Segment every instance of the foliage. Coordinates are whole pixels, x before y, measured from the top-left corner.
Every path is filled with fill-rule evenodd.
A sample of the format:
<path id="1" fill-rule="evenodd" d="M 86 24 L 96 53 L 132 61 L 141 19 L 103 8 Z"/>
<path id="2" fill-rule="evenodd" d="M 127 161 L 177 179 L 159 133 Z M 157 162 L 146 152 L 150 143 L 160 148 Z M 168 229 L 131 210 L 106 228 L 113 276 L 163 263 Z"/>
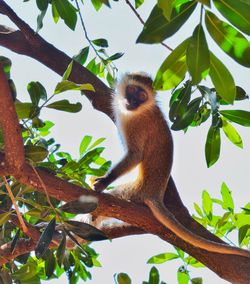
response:
<path id="1" fill-rule="evenodd" d="M 97 260 L 98 254 L 87 245 L 79 244 L 74 235 L 89 241 L 106 239 L 105 235 L 94 227 L 84 223 L 70 220 L 76 213 L 91 212 L 96 208 L 95 202 L 81 202 L 81 206 L 78 212 L 66 213 L 71 211 L 66 205 L 62 206 L 61 202 L 55 199 L 50 199 L 56 211 L 52 210 L 45 195 L 35 191 L 31 188 L 20 183 L 12 177 L 9 177 L 9 183 L 21 210 L 25 212 L 24 219 L 32 225 L 43 230 L 35 249 L 35 255 L 30 253 L 15 258 L 15 267 L 10 276 L 9 271 L 9 264 L 4 265 L 0 273 L 0 279 L 6 283 L 10 283 L 10 279 L 19 280 L 21 284 L 30 283 L 38 283 L 42 280 L 56 278 L 66 271 L 70 283 L 76 283 L 80 279 L 84 280 L 92 278 L 88 268 L 101 265 Z M 27 87 L 31 102 L 15 102 L 16 109 L 21 125 L 26 157 L 31 163 L 56 175 L 86 188 L 90 188 L 89 184 L 90 176 L 103 176 L 110 166 L 110 161 L 106 161 L 101 155 L 105 147 L 98 146 L 103 142 L 104 138 L 93 141 L 92 136 L 84 136 L 79 148 L 79 158 L 75 159 L 68 153 L 60 150 L 60 144 L 56 143 L 54 139 L 50 137 L 50 130 L 55 124 L 50 121 L 43 121 L 40 117 L 43 109 L 47 107 L 66 112 L 76 112 L 80 110 L 81 103 L 72 104 L 65 100 L 59 100 L 49 103 L 54 97 L 59 96 L 61 92 L 69 90 L 94 90 L 90 84 L 80 85 L 64 80 L 57 85 L 53 94 L 48 96 L 46 90 L 40 82 L 30 82 Z M 3 183 L 1 183 L 0 192 L 1 214 L 0 212 L 1 243 L 12 242 L 12 251 L 14 251 L 18 240 L 28 238 L 11 223 L 10 199 Z M 50 247 L 54 233 L 60 233 L 61 239 L 58 249 Z M 66 249 L 66 235 L 76 243 L 76 248 Z M 2 61 L 7 62 L 9 68 L 5 68 L 5 73 L 10 74 L 11 61 L 1 57 Z M 62 227 L 56 227 L 56 223 L 61 223 Z"/>
<path id="2" fill-rule="evenodd" d="M 235 239 L 237 234 L 238 240 L 238 246 L 249 249 L 250 245 L 250 224 L 249 226 L 250 218 L 250 204 L 249 202 L 242 208 L 240 212 L 235 212 L 233 199 L 231 191 L 225 183 L 222 183 L 220 192 L 221 194 L 221 198 L 212 198 L 209 193 L 205 190 L 202 193 L 202 203 L 200 207 L 197 203 L 194 203 L 194 208 L 196 213 L 192 217 L 201 224 L 218 237 L 223 238 L 234 246 L 236 246 L 231 239 Z M 182 262 L 182 265 L 178 266 L 176 278 L 177 277 L 178 284 L 194 284 L 198 283 L 202 284 L 203 282 L 201 277 L 192 277 L 188 267 L 200 268 L 205 266 L 204 265 L 191 256 L 186 254 L 185 252 L 174 246 L 176 252 L 165 252 L 153 256 L 146 262 L 149 264 L 159 265 L 174 260 L 178 260 Z M 149 284 L 156 283 L 164 283 L 159 281 L 159 275 L 156 268 L 153 267 L 154 274 L 158 281 L 144 282 Z M 119 284 L 131 282 L 118 282 Z M 125 279 L 130 279 L 127 275 Z M 220 214 L 215 213 L 217 210 Z"/>
<path id="3" fill-rule="evenodd" d="M 243 117 L 236 112 L 234 121 L 229 118 L 220 110 L 221 106 L 234 104 L 235 101 L 247 99 L 246 91 L 241 87 L 236 85 L 233 77 L 228 69 L 220 59 L 212 53 L 207 42 L 205 28 L 208 33 L 223 51 L 239 64 L 248 68 L 250 67 L 250 44 L 245 35 L 250 35 L 250 24 L 249 17 L 250 7 L 249 2 L 240 0 L 237 4 L 233 1 L 211 0 L 194 1 L 182 0 L 163 1 L 158 0 L 145 23 L 143 30 L 138 37 L 137 42 L 149 44 L 159 43 L 177 33 L 178 31 L 194 13 L 200 7 L 200 19 L 193 32 L 192 36 L 187 38 L 177 47 L 171 53 L 162 64 L 157 73 L 153 84 L 157 90 L 172 90 L 170 110 L 170 118 L 173 130 L 187 130 L 190 126 L 195 127 L 199 126 L 211 117 L 211 126 L 208 132 L 205 148 L 206 161 L 209 168 L 219 159 L 221 141 L 220 136 L 221 130 L 225 133 L 227 138 L 238 147 L 243 146 L 240 136 L 235 128 L 231 124 L 231 122 L 237 123 L 246 126 L 250 125 L 250 112 L 245 112 Z M 42 21 L 41 14 L 45 14 L 51 5 L 55 23 L 61 18 L 69 28 L 74 29 L 79 11 L 67 0 L 36 1 L 41 13 L 38 18 Z M 109 69 L 110 62 L 120 57 L 123 53 L 117 53 L 111 56 L 103 58 L 97 54 L 103 53 L 108 46 L 108 41 L 103 38 L 90 41 L 90 47 L 98 46 L 102 48 L 96 53 L 101 62 L 97 63 L 95 57 L 85 66 L 96 75 L 103 77 L 105 68 Z M 89 51 L 89 46 L 84 48 L 73 58 L 82 64 L 85 64 Z M 91 2 L 98 12 L 103 3 L 110 7 L 110 1 L 95 0 Z M 106 77 L 112 87 L 116 80 L 109 70 Z M 211 79 L 212 87 L 201 85 L 201 81 L 208 79 Z M 228 22 L 224 21 L 212 12 L 215 8 Z M 136 8 L 142 5 L 143 1 L 135 1 Z M 38 25 L 42 26 L 40 21 Z"/>

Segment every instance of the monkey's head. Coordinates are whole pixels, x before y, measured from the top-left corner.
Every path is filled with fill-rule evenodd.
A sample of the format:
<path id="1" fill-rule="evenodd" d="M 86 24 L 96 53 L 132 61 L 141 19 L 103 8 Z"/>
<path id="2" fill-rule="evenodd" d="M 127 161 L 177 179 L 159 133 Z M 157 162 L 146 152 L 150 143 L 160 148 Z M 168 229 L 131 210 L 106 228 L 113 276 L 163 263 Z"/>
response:
<path id="1" fill-rule="evenodd" d="M 155 95 L 156 93 L 152 86 L 153 82 L 151 78 L 147 74 L 143 73 L 127 73 L 122 79 L 120 83 L 119 83 L 117 87 L 118 91 L 118 95 L 119 109 L 123 110 L 136 112 L 141 111 L 148 109 L 155 104 Z"/>

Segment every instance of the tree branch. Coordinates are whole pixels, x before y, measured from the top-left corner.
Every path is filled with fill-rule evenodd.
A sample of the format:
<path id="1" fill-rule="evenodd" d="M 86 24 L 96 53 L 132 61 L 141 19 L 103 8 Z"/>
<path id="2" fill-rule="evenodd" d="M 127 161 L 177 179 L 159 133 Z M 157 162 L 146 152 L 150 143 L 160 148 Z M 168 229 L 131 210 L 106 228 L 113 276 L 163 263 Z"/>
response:
<path id="1" fill-rule="evenodd" d="M 34 35 L 36 41 L 32 40 L 32 41 L 27 37 L 20 31 L 15 31 L 12 29 L 5 26 L 0 26 L 0 45 L 1 45 L 19 54 L 26 55 L 38 61 L 46 66 L 55 72 L 61 77 L 72 60 L 72 59 L 64 53 L 56 48 L 52 45 L 46 41 L 37 34 Z M 91 102 L 94 108 L 103 112 L 113 119 L 113 116 L 110 105 L 110 95 L 112 90 L 108 87 L 92 73 L 77 62 L 74 62 L 72 71 L 70 75 L 69 79 L 77 83 L 88 83 L 92 84 L 95 89 L 95 92 L 91 91 L 84 91 L 84 93 Z"/>
<path id="2" fill-rule="evenodd" d="M 4 143 L 5 157 L 5 161 L 7 165 L 11 166 L 14 171 L 19 171 L 24 163 L 24 150 L 22 137 L 18 119 L 13 102 L 9 87 L 8 82 L 4 73 L 1 64 L 0 67 L 0 125 L 3 131 Z M 5 164 L 1 164 L 2 166 Z"/>

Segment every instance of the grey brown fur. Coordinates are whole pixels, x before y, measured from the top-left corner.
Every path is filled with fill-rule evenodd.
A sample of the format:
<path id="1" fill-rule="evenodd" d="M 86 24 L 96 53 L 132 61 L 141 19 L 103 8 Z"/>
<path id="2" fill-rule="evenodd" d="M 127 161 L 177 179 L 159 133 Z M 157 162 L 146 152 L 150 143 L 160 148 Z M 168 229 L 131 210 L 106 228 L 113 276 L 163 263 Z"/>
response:
<path id="1" fill-rule="evenodd" d="M 119 177 L 133 169 L 135 166 L 139 166 L 139 173 L 136 181 L 131 183 L 120 186 L 111 191 L 110 194 L 117 196 L 120 198 L 133 201 L 133 202 L 146 204 L 151 210 L 155 217 L 164 225 L 185 241 L 195 246 L 209 251 L 227 254 L 233 254 L 250 257 L 249 251 L 221 244 L 204 239 L 194 234 L 176 220 L 174 216 L 164 206 L 163 199 L 170 175 L 173 161 L 173 143 L 171 133 L 166 121 L 161 111 L 157 105 L 155 98 L 156 94 L 152 86 L 152 81 L 150 77 L 142 73 L 125 74 L 118 87 L 118 94 L 114 96 L 113 107 L 117 126 L 120 131 L 126 147 L 126 153 L 120 162 L 115 166 L 111 170 L 106 176 L 97 179 L 93 186 L 95 190 L 101 192 L 111 183 Z M 131 94 L 131 89 L 134 90 L 133 98 L 137 96 L 142 96 L 148 98 L 142 103 L 139 101 L 135 103 L 140 105 L 131 111 L 129 98 Z"/>

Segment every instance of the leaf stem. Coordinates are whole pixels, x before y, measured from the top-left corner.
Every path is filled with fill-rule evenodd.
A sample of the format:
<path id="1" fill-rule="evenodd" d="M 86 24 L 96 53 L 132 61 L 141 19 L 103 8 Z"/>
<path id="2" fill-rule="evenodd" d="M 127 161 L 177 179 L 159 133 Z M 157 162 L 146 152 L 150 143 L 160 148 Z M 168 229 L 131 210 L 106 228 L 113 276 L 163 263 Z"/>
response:
<path id="1" fill-rule="evenodd" d="M 140 15 L 137 11 L 133 6 L 129 0 L 125 0 L 126 4 L 128 4 L 128 5 L 139 20 L 143 25 L 144 26 L 145 26 L 145 22 L 144 21 Z M 171 51 L 173 51 L 173 49 L 169 46 L 163 42 L 159 43 L 166 48 Z"/>
<path id="2" fill-rule="evenodd" d="M 204 7 L 205 6 L 201 5 L 200 16 L 200 26 L 202 24 L 203 16 Z"/>
<path id="3" fill-rule="evenodd" d="M 33 165 L 34 164 L 30 164 L 32 168 L 40 183 L 40 184 L 42 187 L 46 196 L 47 201 L 49 204 L 51 208 L 54 212 L 57 219 L 62 223 L 64 222 L 62 220 L 56 209 L 52 203 L 49 195 L 45 184 L 42 179 L 38 173 L 36 169 Z"/>
<path id="4" fill-rule="evenodd" d="M 79 0 L 75 0 L 76 6 L 77 7 L 80 19 L 81 25 L 83 29 L 85 37 L 89 43 L 91 47 L 94 51 L 98 58 L 103 62 L 103 59 L 98 52 L 90 39 L 87 32 L 86 26 L 85 26 L 82 14 L 80 8 L 78 1 Z"/>
<path id="5" fill-rule="evenodd" d="M 28 229 L 25 223 L 21 214 L 17 205 L 16 201 L 9 184 L 5 176 L 3 176 L 3 180 L 6 188 L 8 192 L 9 196 L 16 211 L 17 216 L 22 228 L 23 232 L 26 234 L 28 231 Z"/>

